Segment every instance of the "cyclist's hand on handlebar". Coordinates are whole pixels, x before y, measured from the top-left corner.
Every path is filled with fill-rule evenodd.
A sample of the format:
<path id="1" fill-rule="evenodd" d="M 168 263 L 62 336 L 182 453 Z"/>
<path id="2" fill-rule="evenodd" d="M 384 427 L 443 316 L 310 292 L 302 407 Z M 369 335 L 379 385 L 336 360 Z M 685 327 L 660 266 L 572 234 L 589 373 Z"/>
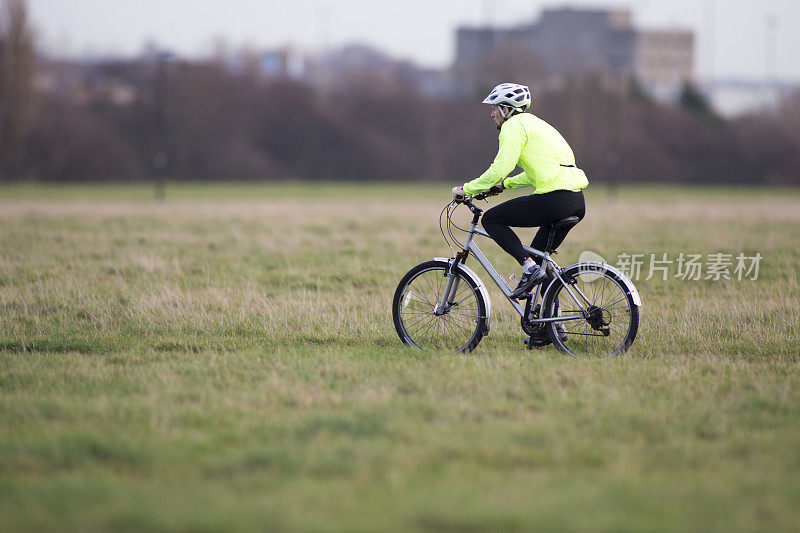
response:
<path id="1" fill-rule="evenodd" d="M 463 187 L 457 186 L 452 189 L 452 195 L 454 200 L 458 201 L 462 201 L 465 199 L 465 195 L 463 189 Z"/>
<path id="2" fill-rule="evenodd" d="M 487 191 L 486 190 L 485 196 L 494 196 L 499 194 L 503 192 L 506 188 L 500 183 L 492 187 Z"/>

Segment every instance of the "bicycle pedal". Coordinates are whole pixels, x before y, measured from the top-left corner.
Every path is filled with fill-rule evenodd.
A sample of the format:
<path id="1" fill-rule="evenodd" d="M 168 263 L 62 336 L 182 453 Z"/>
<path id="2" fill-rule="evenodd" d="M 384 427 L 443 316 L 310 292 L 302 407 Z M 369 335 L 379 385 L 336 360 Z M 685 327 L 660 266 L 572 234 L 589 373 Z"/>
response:
<path id="1" fill-rule="evenodd" d="M 525 338 L 524 343 L 529 351 L 535 349 L 539 350 L 550 343 L 534 338 L 533 339 L 529 336 Z"/>

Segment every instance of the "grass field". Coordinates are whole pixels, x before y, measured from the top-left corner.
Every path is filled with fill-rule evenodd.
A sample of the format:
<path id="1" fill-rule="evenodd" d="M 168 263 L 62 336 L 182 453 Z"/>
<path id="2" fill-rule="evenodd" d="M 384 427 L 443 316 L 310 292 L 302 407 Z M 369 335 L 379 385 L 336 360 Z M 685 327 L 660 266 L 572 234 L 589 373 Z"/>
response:
<path id="1" fill-rule="evenodd" d="M 153 202 L 149 187 L 3 185 L 0 196 L 0 531 L 370 530 L 799 530 L 800 514 L 800 190 L 645 187 L 588 191 L 588 216 L 569 236 L 557 260 L 567 266 L 588 248 L 613 261 L 622 253 L 763 255 L 757 280 L 686 280 L 643 276 L 636 282 L 643 300 L 641 326 L 631 353 L 609 361 L 580 361 L 551 349 L 525 351 L 517 317 L 492 287 L 493 329 L 472 354 L 421 353 L 402 347 L 392 327 L 390 301 L 399 278 L 417 262 L 451 253 L 440 237 L 436 219 L 449 191 L 447 186 L 169 185 L 165 202 Z M 493 243 L 478 244 L 504 275 L 518 269 Z"/>

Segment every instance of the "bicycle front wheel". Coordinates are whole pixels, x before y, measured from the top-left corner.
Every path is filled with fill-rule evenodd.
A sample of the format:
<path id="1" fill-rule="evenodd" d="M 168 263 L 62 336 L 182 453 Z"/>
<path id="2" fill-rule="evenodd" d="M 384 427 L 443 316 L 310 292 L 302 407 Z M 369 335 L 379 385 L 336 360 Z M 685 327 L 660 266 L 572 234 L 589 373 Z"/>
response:
<path id="1" fill-rule="evenodd" d="M 561 350 L 575 356 L 600 358 L 618 355 L 628 350 L 634 341 L 639 326 L 639 308 L 631 291 L 617 274 L 600 264 L 578 264 L 568 268 L 561 274 L 567 283 L 563 284 L 557 279 L 549 289 L 544 306 L 544 317 L 562 316 L 564 321 L 548 323 L 547 328 L 551 341 Z"/>
<path id="2" fill-rule="evenodd" d="M 455 273 L 457 285 L 442 313 L 438 311 L 448 280 L 449 263 L 435 260 L 418 265 L 410 270 L 399 283 L 394 296 L 392 307 L 394 323 L 397 333 L 404 344 L 425 350 L 442 349 L 450 349 L 459 352 L 469 352 L 474 349 L 488 330 L 488 318 L 486 314 L 486 303 L 482 294 L 475 282 L 458 269 Z"/>

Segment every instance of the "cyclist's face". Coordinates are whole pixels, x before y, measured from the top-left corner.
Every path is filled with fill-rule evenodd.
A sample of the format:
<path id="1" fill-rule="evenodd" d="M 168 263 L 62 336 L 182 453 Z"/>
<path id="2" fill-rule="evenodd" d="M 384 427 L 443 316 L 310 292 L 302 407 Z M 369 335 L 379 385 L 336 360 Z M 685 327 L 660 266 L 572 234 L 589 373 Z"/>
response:
<path id="1" fill-rule="evenodd" d="M 499 128 L 503 124 L 504 120 L 501 114 L 498 106 L 492 104 L 491 109 L 491 118 Z"/>

